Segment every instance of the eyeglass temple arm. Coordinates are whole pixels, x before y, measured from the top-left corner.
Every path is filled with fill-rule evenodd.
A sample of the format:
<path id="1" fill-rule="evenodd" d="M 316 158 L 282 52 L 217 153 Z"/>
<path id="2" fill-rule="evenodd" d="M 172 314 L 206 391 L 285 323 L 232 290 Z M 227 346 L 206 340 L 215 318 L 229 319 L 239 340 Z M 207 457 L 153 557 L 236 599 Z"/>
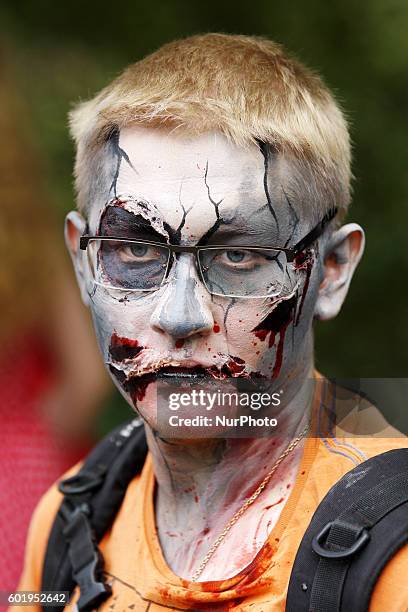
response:
<path id="1" fill-rule="evenodd" d="M 87 221 L 84 231 L 84 234 L 80 236 L 79 241 L 79 245 L 81 250 L 86 250 L 90 239 L 89 232 L 89 225 Z"/>
<path id="2" fill-rule="evenodd" d="M 335 208 L 330 209 L 318 224 L 303 238 L 291 249 L 294 258 L 298 254 L 301 252 L 311 244 L 323 233 L 324 229 L 329 222 L 335 217 L 338 211 L 338 207 L 333 207 Z"/>
<path id="3" fill-rule="evenodd" d="M 195 253 L 202 247 L 182 245 L 184 246 L 181 246 L 167 243 L 162 245 L 167 248 L 170 252 L 175 253 Z M 103 239 L 121 240 L 125 241 L 126 239 L 121 237 L 111 236 L 93 236 L 85 234 L 81 236 L 79 241 L 81 250 L 86 250 L 90 240 L 96 238 Z M 160 244 L 152 241 L 140 240 L 138 241 L 145 244 L 157 245 Z"/>

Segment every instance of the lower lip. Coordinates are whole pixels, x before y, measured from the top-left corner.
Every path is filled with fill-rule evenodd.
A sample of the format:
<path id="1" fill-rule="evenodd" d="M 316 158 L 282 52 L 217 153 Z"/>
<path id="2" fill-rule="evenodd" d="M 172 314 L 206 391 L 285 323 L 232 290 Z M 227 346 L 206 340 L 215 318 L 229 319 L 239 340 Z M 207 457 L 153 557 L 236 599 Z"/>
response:
<path id="1" fill-rule="evenodd" d="M 184 380 L 188 381 L 204 379 L 210 379 L 211 377 L 209 373 L 205 371 L 196 372 L 192 371 L 190 372 L 181 369 L 180 371 L 175 370 L 171 372 L 165 371 L 157 371 L 157 379 L 178 380 Z"/>

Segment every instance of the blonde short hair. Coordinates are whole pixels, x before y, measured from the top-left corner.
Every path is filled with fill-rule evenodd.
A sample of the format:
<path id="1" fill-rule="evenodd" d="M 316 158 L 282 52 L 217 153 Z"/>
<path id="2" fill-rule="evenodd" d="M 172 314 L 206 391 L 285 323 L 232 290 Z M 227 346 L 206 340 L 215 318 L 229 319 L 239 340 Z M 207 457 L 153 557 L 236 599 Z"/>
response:
<path id="1" fill-rule="evenodd" d="M 320 214 L 335 204 L 339 209 L 339 217 L 343 218 L 350 200 L 350 146 L 347 125 L 343 113 L 320 77 L 289 56 L 278 43 L 262 38 L 239 35 L 203 34 L 172 42 L 132 65 L 91 100 L 79 104 L 70 114 L 70 128 L 77 147 L 75 175 L 79 209 L 86 212 L 91 195 L 90 185 L 98 172 L 98 156 L 114 132 L 132 124 L 156 127 L 163 126 L 197 135 L 207 131 L 219 131 L 236 144 L 244 146 L 251 142 L 262 141 L 278 152 L 290 154 L 314 207 Z"/>

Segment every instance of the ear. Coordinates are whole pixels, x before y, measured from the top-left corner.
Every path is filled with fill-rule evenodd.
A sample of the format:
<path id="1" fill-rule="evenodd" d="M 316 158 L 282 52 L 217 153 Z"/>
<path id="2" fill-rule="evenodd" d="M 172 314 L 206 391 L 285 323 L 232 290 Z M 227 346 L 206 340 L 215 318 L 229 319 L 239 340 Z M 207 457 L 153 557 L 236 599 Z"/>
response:
<path id="1" fill-rule="evenodd" d="M 352 277 L 364 251 L 365 241 L 364 230 L 357 224 L 351 223 L 343 226 L 332 234 L 324 249 L 323 268 L 323 279 L 320 285 L 315 308 L 315 318 L 323 320 L 327 320 L 335 317 L 340 310 L 347 294 Z"/>
<path id="2" fill-rule="evenodd" d="M 89 296 L 87 288 L 89 282 L 89 278 L 85 251 L 80 250 L 79 241 L 80 236 L 85 233 L 86 223 L 85 219 L 76 211 L 72 211 L 66 215 L 64 231 L 66 245 L 70 254 L 73 264 L 82 299 L 85 305 L 89 305 Z"/>

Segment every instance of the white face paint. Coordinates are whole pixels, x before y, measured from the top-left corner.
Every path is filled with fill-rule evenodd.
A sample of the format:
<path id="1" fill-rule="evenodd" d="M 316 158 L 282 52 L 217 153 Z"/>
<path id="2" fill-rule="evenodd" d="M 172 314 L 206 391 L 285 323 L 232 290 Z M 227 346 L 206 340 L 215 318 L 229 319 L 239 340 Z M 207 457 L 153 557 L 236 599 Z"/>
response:
<path id="1" fill-rule="evenodd" d="M 189 579 L 228 520 L 250 496 L 287 445 L 287 435 L 294 437 L 302 431 L 310 402 L 304 387 L 313 365 L 312 316 L 327 319 L 337 315 L 364 246 L 362 229 L 351 223 L 301 251 L 287 271 L 284 294 L 272 299 L 248 299 L 212 296 L 203 285 L 193 253 L 178 254 L 165 284 L 156 290 L 140 294 L 93 284 L 84 251 L 78 251 L 78 236 L 85 231 L 85 221 L 76 213 L 70 213 L 65 230 L 84 299 L 90 304 L 101 349 L 114 380 L 127 399 L 153 428 L 145 428 L 157 481 L 156 520 L 164 553 L 173 571 Z M 218 133 L 189 138 L 159 130 L 136 127 L 114 134 L 106 146 L 106 156 L 89 189 L 92 194 L 88 233 L 154 241 L 186 246 L 223 244 L 239 251 L 239 245 L 293 247 L 321 220 L 312 216 L 307 185 L 289 158 L 266 151 L 262 145 L 243 149 L 233 145 Z M 279 431 L 272 443 L 267 438 L 178 441 L 168 444 L 156 423 L 156 384 L 162 375 L 170 375 L 191 374 L 194 368 L 220 379 L 231 378 L 232 383 L 244 377 L 270 382 L 270 391 L 285 390 L 279 413 Z M 242 569 L 250 562 L 276 521 L 296 475 L 301 453 L 301 443 L 281 466 L 268 498 L 269 513 L 260 512 L 261 497 L 251 506 L 215 554 L 200 578 L 210 580 L 225 578 Z"/>
<path id="2" fill-rule="evenodd" d="M 216 377 L 256 376 L 273 379 L 275 388 L 283 388 L 308 375 L 312 366 L 312 343 L 311 324 L 321 273 L 315 246 L 299 256 L 287 274 L 285 294 L 277 299 L 245 299 L 211 296 L 201 281 L 193 253 L 184 253 L 178 256 L 165 285 L 151 293 L 134 293 L 88 284 L 87 289 L 101 349 L 115 381 L 127 398 L 149 422 L 153 423 L 155 410 L 154 377 L 147 376 L 165 367 L 204 368 Z M 185 137 L 154 129 L 135 127 L 122 130 L 112 146 L 113 158 L 108 160 L 114 180 L 107 191 L 90 207 L 89 234 L 104 234 L 188 245 L 213 244 L 291 247 L 308 233 L 315 223 L 299 203 L 290 199 L 290 163 L 281 156 L 269 154 L 266 159 L 260 147 L 238 148 L 220 134 L 207 134 L 197 137 Z"/>

